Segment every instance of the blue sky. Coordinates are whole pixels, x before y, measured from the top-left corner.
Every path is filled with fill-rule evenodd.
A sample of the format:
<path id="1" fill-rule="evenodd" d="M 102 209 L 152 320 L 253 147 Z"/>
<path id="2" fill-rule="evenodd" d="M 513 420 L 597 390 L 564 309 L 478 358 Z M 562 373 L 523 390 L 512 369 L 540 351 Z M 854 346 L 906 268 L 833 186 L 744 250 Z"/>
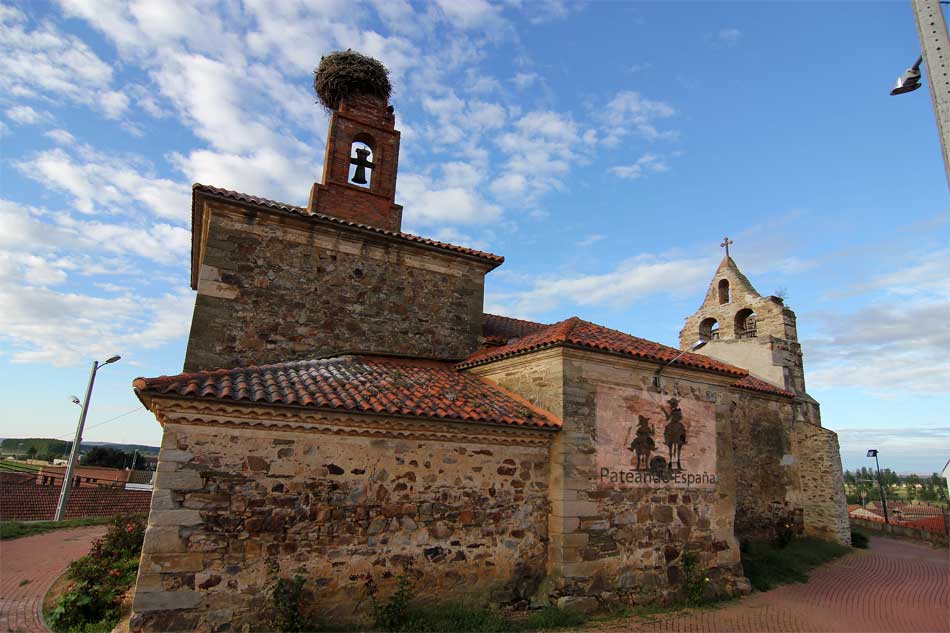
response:
<path id="1" fill-rule="evenodd" d="M 0 216 L 0 436 L 71 436 L 78 410 L 67 396 L 82 393 L 92 359 L 120 353 L 124 359 L 100 372 L 85 437 L 90 440 L 159 443 L 160 426 L 136 405 L 131 379 L 180 371 L 194 297 L 188 286 L 190 183 L 198 181 L 301 205 L 320 174 L 328 116 L 314 102 L 310 74 L 324 52 L 350 48 L 378 57 L 391 69 L 398 128 L 403 132 L 397 195 L 408 231 L 506 255 L 506 264 L 488 277 L 486 307 L 491 311 L 548 322 L 575 315 L 675 346 L 683 319 L 698 308 L 727 234 L 734 239 L 733 256 L 763 295 L 783 289 L 798 318 L 809 390 L 822 404 L 824 424 L 839 433 L 846 468 L 867 465 L 866 448 L 879 448 L 883 466 L 930 473 L 950 456 L 950 207 L 928 91 L 888 97 L 894 80 L 920 52 L 909 3 L 705 3 L 431 2 L 205 2 L 5 2 L 0 10 Z"/>

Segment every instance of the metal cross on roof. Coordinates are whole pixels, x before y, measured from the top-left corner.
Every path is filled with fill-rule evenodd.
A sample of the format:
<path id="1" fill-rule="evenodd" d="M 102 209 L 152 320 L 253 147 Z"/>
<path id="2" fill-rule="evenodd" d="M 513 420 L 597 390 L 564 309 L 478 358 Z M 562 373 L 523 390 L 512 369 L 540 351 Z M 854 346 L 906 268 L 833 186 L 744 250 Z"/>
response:
<path id="1" fill-rule="evenodd" d="M 724 237 L 724 239 L 720 246 L 725 248 L 726 252 L 726 256 L 728 259 L 729 255 L 729 246 L 735 242 L 727 237 Z"/>

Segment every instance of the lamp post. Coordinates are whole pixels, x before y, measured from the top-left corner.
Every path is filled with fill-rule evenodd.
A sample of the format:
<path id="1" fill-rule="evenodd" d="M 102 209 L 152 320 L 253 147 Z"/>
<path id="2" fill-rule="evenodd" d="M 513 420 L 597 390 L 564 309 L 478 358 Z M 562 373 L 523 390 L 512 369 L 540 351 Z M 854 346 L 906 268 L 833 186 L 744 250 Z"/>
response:
<path id="1" fill-rule="evenodd" d="M 118 361 L 121 357 L 116 355 L 101 363 L 94 361 L 92 367 L 85 397 L 83 402 L 75 436 L 63 480 L 61 492 L 57 506 L 54 521 L 61 521 L 64 517 L 73 473 L 79 453 L 79 449 L 82 438 L 82 434 L 97 370 L 103 366 Z M 73 402 L 78 401 L 73 395 Z"/>
<path id="2" fill-rule="evenodd" d="M 665 364 L 658 368 L 655 373 L 653 380 L 654 385 L 657 389 L 661 389 L 661 372 L 664 370 L 674 362 L 684 355 L 684 354 L 694 352 L 707 344 L 708 341 L 700 339 L 689 348 L 681 352 L 676 356 Z"/>
<path id="3" fill-rule="evenodd" d="M 867 457 L 874 457 L 875 459 L 877 471 L 877 475 L 885 523 L 889 524 L 888 512 L 886 503 L 886 499 L 882 480 L 878 457 L 878 450 L 874 449 L 869 449 L 867 452 Z"/>

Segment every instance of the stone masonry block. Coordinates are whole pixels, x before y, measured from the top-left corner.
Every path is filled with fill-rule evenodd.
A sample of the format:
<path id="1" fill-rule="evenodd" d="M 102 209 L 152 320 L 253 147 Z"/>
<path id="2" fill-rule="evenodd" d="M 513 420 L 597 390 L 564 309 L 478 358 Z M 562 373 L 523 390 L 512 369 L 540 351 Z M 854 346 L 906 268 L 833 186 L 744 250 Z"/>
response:
<path id="1" fill-rule="evenodd" d="M 199 510 L 183 509 L 176 509 L 174 510 L 153 510 L 149 516 L 149 522 L 150 526 L 192 526 L 202 524 L 202 519 Z"/>
<path id="2" fill-rule="evenodd" d="M 147 528 L 142 550 L 146 553 L 155 553 L 159 554 L 172 553 L 185 553 L 185 545 L 180 536 L 178 527 L 161 527 L 152 525 Z"/>
<path id="3" fill-rule="evenodd" d="M 205 485 L 203 480 L 198 472 L 191 470 L 173 472 L 157 472 L 155 476 L 155 489 L 177 490 L 181 491 L 202 489 Z"/>
<path id="4" fill-rule="evenodd" d="M 202 595 L 192 590 L 181 590 L 179 591 L 136 591 L 133 606 L 135 612 L 193 609 L 201 603 Z"/>

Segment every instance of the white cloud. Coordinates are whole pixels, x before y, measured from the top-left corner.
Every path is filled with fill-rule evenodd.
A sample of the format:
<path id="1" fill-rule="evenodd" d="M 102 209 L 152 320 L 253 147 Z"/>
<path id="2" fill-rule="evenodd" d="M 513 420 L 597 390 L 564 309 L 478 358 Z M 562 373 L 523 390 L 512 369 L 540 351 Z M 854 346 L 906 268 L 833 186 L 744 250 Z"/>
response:
<path id="1" fill-rule="evenodd" d="M 38 112 L 30 106 L 22 105 L 17 105 L 6 110 L 6 116 L 17 123 L 29 125 L 35 124 L 50 118 L 49 113 L 44 113 Z"/>
<path id="2" fill-rule="evenodd" d="M 721 43 L 729 47 L 736 46 L 739 42 L 742 36 L 742 32 L 736 28 L 722 28 L 716 35 L 716 39 Z"/>
<path id="3" fill-rule="evenodd" d="M 121 92 L 115 91 L 108 91 L 99 96 L 99 104 L 105 115 L 109 118 L 114 119 L 118 119 L 127 111 L 129 103 L 129 98 Z"/>
<path id="4" fill-rule="evenodd" d="M 485 223 L 497 219 L 502 214 L 499 207 L 484 200 L 473 189 L 457 186 L 441 186 L 437 183 L 430 183 L 427 178 L 414 174 L 402 174 L 398 182 L 398 200 L 405 206 L 404 217 L 408 224 L 424 226 L 448 223 L 468 224 Z"/>
<path id="5" fill-rule="evenodd" d="M 578 242 L 578 246 L 585 247 L 590 246 L 607 238 L 606 236 L 598 234 L 592 234 L 587 236 L 583 239 Z"/>
<path id="6" fill-rule="evenodd" d="M 572 307 L 595 305 L 628 306 L 651 295 L 672 294 L 687 296 L 698 291 L 706 280 L 713 265 L 711 261 L 704 259 L 673 259 L 644 255 L 624 261 L 611 272 L 600 274 L 572 275 L 557 277 L 539 277 L 532 280 L 530 288 L 522 291 L 491 293 L 487 299 L 494 310 L 500 310 L 502 314 L 519 317 L 530 318 L 559 307 L 571 311 Z M 676 287 L 671 287 L 670 279 L 677 279 Z"/>
<path id="7" fill-rule="evenodd" d="M 497 27 L 503 24 L 500 8 L 492 5 L 485 0 L 468 0 L 461 2 L 454 0 L 436 0 L 436 3 L 450 22 L 456 26 L 463 28 L 474 28 L 488 26 Z"/>
<path id="8" fill-rule="evenodd" d="M 653 154 L 644 154 L 633 163 L 628 165 L 622 165 L 611 167 L 610 172 L 624 179 L 638 179 L 649 173 L 661 173 L 669 170 L 668 164 L 661 158 Z"/>
<path id="9" fill-rule="evenodd" d="M 820 322 L 817 336 L 804 342 L 804 346 L 815 368 L 809 374 L 810 384 L 817 388 L 858 387 L 880 397 L 893 397 L 908 391 L 927 393 L 950 393 L 950 251 L 943 250 L 923 255 L 900 270 L 878 276 L 847 293 L 851 297 L 859 296 L 866 301 L 862 309 L 845 312 L 818 312 L 810 316 Z"/>
<path id="10" fill-rule="evenodd" d="M 528 73 L 519 72 L 515 74 L 511 81 L 520 89 L 524 89 L 534 84 L 540 77 L 534 72 Z"/>
<path id="11" fill-rule="evenodd" d="M 20 11 L 6 11 L 0 17 L 0 90 L 9 95 L 34 98 L 66 99 L 96 108 L 104 107 L 94 97 L 105 91 L 109 91 L 113 76 L 112 68 L 98 57 L 85 43 L 75 36 L 63 34 L 52 23 L 44 22 L 33 29 L 28 28 L 26 17 Z"/>
<path id="12" fill-rule="evenodd" d="M 625 136 L 634 133 L 650 141 L 676 136 L 674 131 L 661 132 L 656 127 L 659 120 L 669 118 L 675 114 L 675 110 L 667 103 L 642 97 L 637 91 L 621 91 L 607 103 L 601 117 L 605 125 L 604 133 L 606 145 L 616 145 Z"/>
<path id="13" fill-rule="evenodd" d="M 88 214 L 105 211 L 115 212 L 123 211 L 132 200 L 142 205 L 159 217 L 185 222 L 190 218 L 190 192 L 185 185 L 166 179 L 143 176 L 124 162 L 96 155 L 84 162 L 75 158 L 60 148 L 40 152 L 31 158 L 17 163 L 18 169 L 27 176 L 52 188 L 68 193 L 79 210 Z"/>
<path id="14" fill-rule="evenodd" d="M 71 133 L 63 129 L 52 129 L 43 134 L 58 144 L 68 146 L 74 144 L 76 139 Z"/>

